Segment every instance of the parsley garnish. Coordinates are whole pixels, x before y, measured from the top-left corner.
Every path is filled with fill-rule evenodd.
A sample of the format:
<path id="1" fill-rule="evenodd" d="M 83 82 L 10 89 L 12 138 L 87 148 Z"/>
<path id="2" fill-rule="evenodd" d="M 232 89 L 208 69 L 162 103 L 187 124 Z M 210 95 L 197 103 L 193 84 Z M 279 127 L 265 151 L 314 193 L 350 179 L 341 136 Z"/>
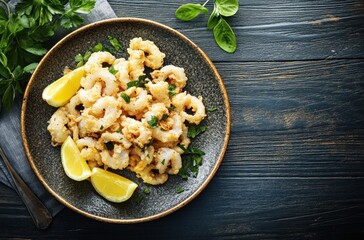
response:
<path id="1" fill-rule="evenodd" d="M 103 50 L 104 49 L 102 44 L 100 43 L 96 44 L 92 49 L 93 52 L 98 52 Z"/>
<path id="2" fill-rule="evenodd" d="M 149 187 L 145 187 L 143 190 L 143 193 L 148 194 L 150 194 L 150 188 Z"/>
<path id="3" fill-rule="evenodd" d="M 104 128 L 104 126 L 102 124 L 100 127 L 100 130 L 103 130 Z"/>
<path id="4" fill-rule="evenodd" d="M 120 96 L 124 99 L 126 103 L 130 103 L 130 96 L 125 93 L 121 93 Z"/>
<path id="5" fill-rule="evenodd" d="M 14 10 L 11 10 L 6 1 L 0 1 L 5 5 L 5 9 L 0 6 L 0 95 L 5 108 L 9 111 L 17 93 L 22 95 L 30 75 L 33 72 L 39 61 L 47 51 L 46 47 L 46 43 L 55 33 L 60 28 L 68 29 L 79 26 L 83 23 L 83 18 L 80 14 L 86 14 L 90 13 L 95 4 L 96 0 L 73 0 L 67 1 L 49 0 L 45 1 L 33 0 L 23 0 L 17 3 Z"/>
<path id="6" fill-rule="evenodd" d="M 110 149 L 110 151 L 114 149 L 114 144 L 111 142 L 106 142 L 105 145 L 106 146 L 109 151 Z"/>
<path id="7" fill-rule="evenodd" d="M 207 111 L 209 112 L 213 112 L 217 111 L 217 108 L 215 107 L 210 107 L 212 108 L 208 108 Z"/>
<path id="8" fill-rule="evenodd" d="M 158 118 L 157 117 L 153 115 L 149 121 L 147 121 L 148 125 L 154 128 L 157 127 Z"/>
<path id="9" fill-rule="evenodd" d="M 122 47 L 118 40 L 114 37 L 110 36 L 108 36 L 109 41 L 112 46 L 114 47 L 116 51 L 122 50 Z"/>
<path id="10" fill-rule="evenodd" d="M 163 117 L 162 115 L 161 121 L 165 121 L 169 116 L 168 114 L 163 114 Z"/>
<path id="11" fill-rule="evenodd" d="M 173 111 L 177 108 L 176 107 L 172 105 L 168 108 L 169 112 L 171 112 Z"/>
<path id="12" fill-rule="evenodd" d="M 91 51 L 87 51 L 84 55 L 83 57 L 82 54 L 77 54 L 75 57 L 75 61 L 77 64 L 77 68 L 84 65 L 87 61 L 91 55 L 92 53 Z"/>
<path id="13" fill-rule="evenodd" d="M 114 132 L 120 133 L 121 132 L 121 128 L 120 127 Z"/>
<path id="14" fill-rule="evenodd" d="M 165 159 L 163 159 L 161 163 L 162 163 L 163 166 L 165 163 Z"/>
<path id="15" fill-rule="evenodd" d="M 176 189 L 176 193 L 178 194 L 184 192 L 184 189 L 181 187 L 180 187 Z"/>
<path id="16" fill-rule="evenodd" d="M 179 172 L 178 174 L 183 178 L 181 179 L 187 180 L 191 175 L 191 173 L 193 177 L 197 177 L 199 169 L 199 166 L 203 165 L 202 164 L 202 156 L 206 154 L 198 148 L 190 145 L 186 150 L 184 146 L 180 145 L 179 147 L 185 152 L 182 155 L 182 167 Z"/>
<path id="17" fill-rule="evenodd" d="M 145 79 L 146 81 L 146 75 L 141 75 L 143 76 L 139 76 L 138 80 L 132 81 L 127 83 L 127 88 L 134 87 L 138 87 L 145 88 L 145 86 L 144 86 L 146 82 Z"/>
<path id="18" fill-rule="evenodd" d="M 202 125 L 189 124 L 188 127 L 188 131 L 187 136 L 191 138 L 194 138 L 201 133 L 204 133 L 202 132 L 206 131 L 206 126 Z"/>
<path id="19" fill-rule="evenodd" d="M 114 75 L 119 71 L 115 69 L 114 66 L 110 66 L 109 68 L 109 72 Z"/>
<path id="20" fill-rule="evenodd" d="M 176 85 L 172 84 L 171 83 L 168 87 L 168 92 L 169 90 L 168 94 L 169 92 L 169 97 L 171 97 L 175 95 L 176 93 L 173 91 L 176 89 Z"/>

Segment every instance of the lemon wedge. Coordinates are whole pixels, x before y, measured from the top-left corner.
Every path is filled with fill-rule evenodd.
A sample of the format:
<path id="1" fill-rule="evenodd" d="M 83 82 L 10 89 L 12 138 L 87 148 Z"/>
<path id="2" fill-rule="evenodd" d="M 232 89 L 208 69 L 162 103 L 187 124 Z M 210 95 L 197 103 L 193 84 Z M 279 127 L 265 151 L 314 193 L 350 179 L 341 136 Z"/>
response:
<path id="1" fill-rule="evenodd" d="M 129 199 L 132 195 L 135 190 L 138 186 L 137 184 L 130 180 L 117 174 L 111 172 L 97 167 L 92 169 L 91 182 L 96 191 L 102 196 L 109 201 L 118 203 L 123 202 Z"/>
<path id="2" fill-rule="evenodd" d="M 79 181 L 85 180 L 91 176 L 91 171 L 85 159 L 81 157 L 80 151 L 79 150 L 76 144 L 70 136 L 68 136 L 68 137 L 63 143 L 61 147 L 61 158 L 63 167 L 65 172 L 67 176 L 74 180 Z"/>
<path id="3" fill-rule="evenodd" d="M 47 86 L 44 90 L 42 94 L 42 98 L 50 105 L 54 107 L 59 107 L 65 105 L 78 90 L 80 87 L 80 82 L 85 72 L 83 66 L 68 73 L 54 82 Z"/>

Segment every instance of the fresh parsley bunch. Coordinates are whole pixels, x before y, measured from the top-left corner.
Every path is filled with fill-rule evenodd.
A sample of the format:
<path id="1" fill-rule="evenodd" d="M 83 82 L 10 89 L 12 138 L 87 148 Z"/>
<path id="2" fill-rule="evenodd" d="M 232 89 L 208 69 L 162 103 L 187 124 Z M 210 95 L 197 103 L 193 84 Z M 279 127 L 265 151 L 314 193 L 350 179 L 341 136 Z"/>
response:
<path id="1" fill-rule="evenodd" d="M 209 30 L 213 30 L 214 37 L 216 42 L 220 48 L 229 53 L 235 52 L 237 46 L 236 37 L 234 32 L 226 20 L 226 17 L 230 17 L 234 15 L 238 11 L 239 5 L 238 0 L 214 0 L 214 8 L 208 20 L 207 27 Z M 204 6 L 211 0 L 207 0 L 203 5 L 199 4 L 189 3 L 181 5 L 175 12 L 176 18 L 185 21 L 189 21 L 197 17 L 200 13 L 208 14 L 208 9 Z"/>
<path id="2" fill-rule="evenodd" d="M 9 6 L 6 1 L 0 0 L 4 7 L 0 7 L 0 96 L 2 96 L 2 101 L 6 109 L 9 111 L 14 100 L 16 93 L 22 94 L 26 86 L 29 76 L 33 72 L 39 61 L 47 51 L 44 45 L 55 33 L 58 28 L 70 29 L 78 26 L 83 23 L 83 18 L 80 14 L 89 14 L 95 5 L 96 0 L 72 0 L 68 1 L 62 0 L 22 0 L 15 6 L 15 10 L 11 11 Z"/>

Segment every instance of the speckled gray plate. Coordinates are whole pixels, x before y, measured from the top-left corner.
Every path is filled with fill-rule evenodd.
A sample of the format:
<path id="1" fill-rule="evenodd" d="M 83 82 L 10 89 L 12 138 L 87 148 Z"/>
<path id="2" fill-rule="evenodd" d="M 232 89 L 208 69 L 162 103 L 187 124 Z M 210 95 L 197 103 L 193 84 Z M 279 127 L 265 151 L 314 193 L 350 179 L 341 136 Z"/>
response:
<path id="1" fill-rule="evenodd" d="M 158 23 L 142 19 L 118 18 L 94 23 L 81 28 L 68 35 L 53 47 L 41 61 L 31 78 L 25 93 L 21 117 L 22 136 L 25 150 L 32 168 L 46 189 L 62 203 L 76 212 L 97 220 L 116 223 L 132 223 L 152 220 L 167 215 L 184 206 L 197 196 L 208 184 L 216 172 L 223 158 L 226 149 L 230 131 L 230 112 L 227 94 L 221 78 L 212 63 L 201 49 L 180 33 L 173 29 Z M 52 147 L 49 134 L 47 130 L 47 122 L 56 109 L 44 103 L 41 96 L 43 89 L 49 84 L 62 76 L 63 69 L 67 66 L 75 68 L 74 58 L 76 54 L 85 52 L 98 43 L 108 44 L 108 36 L 117 37 L 123 46 L 127 47 L 131 38 L 139 37 L 153 41 L 166 56 L 164 65 L 173 64 L 184 68 L 188 79 L 186 90 L 193 95 L 202 95 L 207 108 L 216 107 L 217 111 L 209 113 L 204 121 L 208 130 L 193 140 L 193 144 L 205 152 L 203 163 L 196 178 L 189 178 L 186 182 L 178 176 L 171 176 L 165 185 L 158 186 L 150 186 L 151 193 L 147 195 L 138 203 L 138 199 L 142 193 L 144 184 L 132 173 L 126 170 L 117 172 L 140 184 L 131 199 L 123 203 L 113 203 L 106 200 L 96 193 L 89 181 L 76 182 L 66 176 L 61 165 L 60 152 L 60 147 Z M 116 57 L 126 57 L 128 53 L 124 50 Z M 185 191 L 176 195 L 176 189 L 182 187 Z"/>

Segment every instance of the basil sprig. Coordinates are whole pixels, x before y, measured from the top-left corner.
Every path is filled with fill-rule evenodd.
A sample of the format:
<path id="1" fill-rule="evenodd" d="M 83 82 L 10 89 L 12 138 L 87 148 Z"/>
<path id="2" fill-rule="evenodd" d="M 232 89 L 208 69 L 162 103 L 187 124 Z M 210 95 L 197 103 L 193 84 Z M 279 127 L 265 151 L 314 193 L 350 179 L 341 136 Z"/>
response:
<path id="1" fill-rule="evenodd" d="M 208 30 L 213 30 L 213 34 L 216 42 L 220 48 L 229 53 L 234 53 L 237 47 L 237 43 L 235 34 L 233 30 L 226 20 L 226 17 L 230 17 L 236 14 L 239 8 L 239 4 L 238 0 L 214 0 L 214 8 L 208 19 L 207 26 Z M 204 6 L 211 0 L 207 0 L 203 5 L 199 4 L 189 3 L 181 5 L 176 11 L 175 14 L 176 18 L 185 21 L 189 21 L 194 19 L 202 13 L 204 14 L 208 14 L 208 9 Z"/>

